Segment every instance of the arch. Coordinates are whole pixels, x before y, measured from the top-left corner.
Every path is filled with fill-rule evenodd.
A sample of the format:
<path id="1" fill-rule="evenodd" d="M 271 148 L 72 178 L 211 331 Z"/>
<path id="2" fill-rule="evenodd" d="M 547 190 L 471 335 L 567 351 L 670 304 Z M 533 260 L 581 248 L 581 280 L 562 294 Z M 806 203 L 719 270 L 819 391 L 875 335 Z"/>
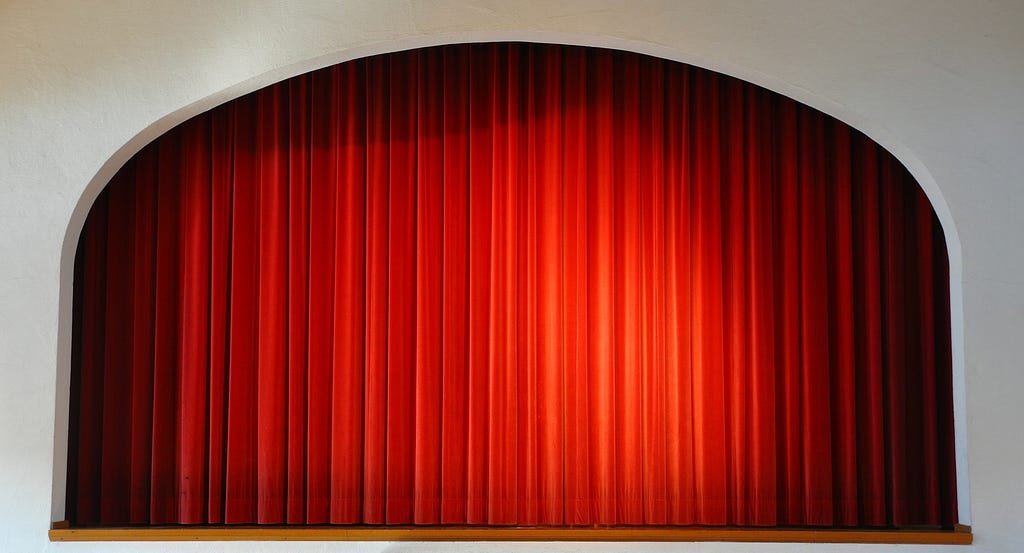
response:
<path id="1" fill-rule="evenodd" d="M 64 235 L 60 258 L 60 282 L 57 370 L 57 399 L 55 407 L 54 477 L 52 512 L 53 520 L 61 520 L 64 510 L 66 475 L 70 368 L 72 283 L 74 262 L 79 237 L 88 214 L 97 196 L 121 166 L 144 146 L 177 125 L 220 104 L 279 81 L 338 63 L 373 55 L 451 43 L 508 41 L 539 42 L 607 48 L 635 52 L 692 65 L 744 80 L 791 98 L 836 118 L 861 131 L 886 149 L 909 170 L 929 199 L 943 229 L 948 249 L 951 321 L 952 331 L 953 392 L 958 506 L 960 522 L 970 524 L 969 491 L 966 451 L 963 302 L 962 297 L 962 249 L 954 220 L 940 188 L 926 167 L 911 150 L 885 129 L 884 123 L 850 110 L 825 98 L 749 67 L 725 64 L 652 43 L 598 36 L 537 32 L 476 32 L 451 35 L 409 38 L 363 47 L 347 49 L 270 70 L 217 92 L 165 115 L 140 131 L 111 155 L 85 187 L 70 216 Z"/>

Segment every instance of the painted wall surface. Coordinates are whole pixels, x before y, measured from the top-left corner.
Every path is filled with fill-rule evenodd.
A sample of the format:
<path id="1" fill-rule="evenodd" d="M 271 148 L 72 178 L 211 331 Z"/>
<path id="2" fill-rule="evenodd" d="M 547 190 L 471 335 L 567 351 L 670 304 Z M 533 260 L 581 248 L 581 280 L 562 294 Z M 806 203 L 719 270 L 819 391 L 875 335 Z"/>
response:
<path id="1" fill-rule="evenodd" d="M 45 530 L 62 514 L 68 378 L 71 265 L 78 233 L 93 198 L 121 164 L 147 142 L 192 115 L 267 84 L 323 66 L 370 54 L 440 43 L 486 40 L 532 40 L 624 48 L 707 67 L 766 86 L 843 119 L 878 140 L 906 164 L 933 200 L 950 242 L 953 276 L 955 362 L 963 377 L 958 390 L 962 472 L 962 516 L 975 527 L 973 547 L 931 547 L 927 550 L 1024 551 L 1024 332 L 1024 215 L 1024 76 L 1024 2 L 1009 0 L 835 0 L 513 1 L 410 0 L 154 2 L 70 0 L 63 2 L 0 1 L 0 551 L 521 551 L 620 551 L 624 544 L 437 544 L 391 543 L 49 544 Z M 839 551 L 894 550 L 908 547 L 720 544 L 636 544 L 628 547 L 640 551 Z"/>

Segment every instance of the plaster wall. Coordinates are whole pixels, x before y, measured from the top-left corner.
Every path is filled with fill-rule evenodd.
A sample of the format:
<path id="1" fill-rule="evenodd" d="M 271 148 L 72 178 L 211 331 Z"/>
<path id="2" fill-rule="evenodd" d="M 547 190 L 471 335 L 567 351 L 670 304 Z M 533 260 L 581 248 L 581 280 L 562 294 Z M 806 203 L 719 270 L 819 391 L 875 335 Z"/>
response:
<path id="1" fill-rule="evenodd" d="M 528 40 L 618 47 L 699 65 L 760 84 L 830 113 L 872 136 L 904 162 L 929 194 L 945 227 L 951 255 L 960 484 L 961 518 L 974 526 L 976 551 L 1024 551 L 1024 483 L 1018 466 L 1024 457 L 1024 403 L 1018 397 L 1024 385 L 1024 339 L 1024 218 L 1016 214 L 1024 205 L 1024 157 L 1020 153 L 1024 133 L 1024 51 L 1024 4 L 1012 0 L 966 2 L 951 0 L 772 1 L 463 1 L 451 0 L 274 2 L 269 0 L 165 3 L 74 1 L 58 3 L 11 0 L 0 7 L 0 551 L 293 551 L 621 550 L 623 544 L 250 544 L 50 544 L 45 537 L 50 520 L 62 518 L 68 377 L 71 264 L 79 230 L 93 198 L 122 163 L 150 140 L 192 115 L 267 84 L 323 66 L 366 55 L 433 44 L 482 40 Z M 637 544 L 630 549 L 654 551 L 748 551 L 745 544 Z M 780 545 L 755 546 L 762 551 L 865 550 L 865 546 Z"/>

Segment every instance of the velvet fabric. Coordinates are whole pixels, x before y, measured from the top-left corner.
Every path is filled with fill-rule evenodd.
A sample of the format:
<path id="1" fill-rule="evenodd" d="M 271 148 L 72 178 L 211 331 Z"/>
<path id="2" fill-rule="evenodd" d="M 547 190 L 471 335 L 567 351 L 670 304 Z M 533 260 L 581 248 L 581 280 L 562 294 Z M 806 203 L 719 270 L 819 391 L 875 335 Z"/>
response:
<path id="1" fill-rule="evenodd" d="M 551 45 L 485 44 L 436 47 L 357 60 L 290 79 L 220 106 L 172 130 L 132 157 L 96 201 L 83 232 L 76 264 L 68 516 L 77 525 L 164 524 L 378 524 L 571 525 L 951 526 L 956 522 L 948 274 L 944 235 L 925 195 L 901 164 L 869 138 L 826 115 L 748 83 L 683 64 L 623 52 Z"/>

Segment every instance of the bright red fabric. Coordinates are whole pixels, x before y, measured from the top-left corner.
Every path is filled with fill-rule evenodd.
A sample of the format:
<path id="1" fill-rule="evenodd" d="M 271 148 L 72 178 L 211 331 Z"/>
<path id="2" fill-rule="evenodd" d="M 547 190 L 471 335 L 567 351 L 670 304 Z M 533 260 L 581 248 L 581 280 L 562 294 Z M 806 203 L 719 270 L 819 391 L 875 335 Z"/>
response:
<path id="1" fill-rule="evenodd" d="M 678 525 L 949 526 L 956 522 L 947 259 L 943 235 L 925 196 L 903 166 L 871 140 L 828 116 L 747 83 L 685 65 L 623 52 L 545 45 L 504 44 L 437 47 L 352 61 L 282 82 L 214 109 L 165 134 L 128 162 L 97 200 L 84 229 L 76 265 L 75 329 L 68 511 L 76 524 L 303 524 Z"/>

